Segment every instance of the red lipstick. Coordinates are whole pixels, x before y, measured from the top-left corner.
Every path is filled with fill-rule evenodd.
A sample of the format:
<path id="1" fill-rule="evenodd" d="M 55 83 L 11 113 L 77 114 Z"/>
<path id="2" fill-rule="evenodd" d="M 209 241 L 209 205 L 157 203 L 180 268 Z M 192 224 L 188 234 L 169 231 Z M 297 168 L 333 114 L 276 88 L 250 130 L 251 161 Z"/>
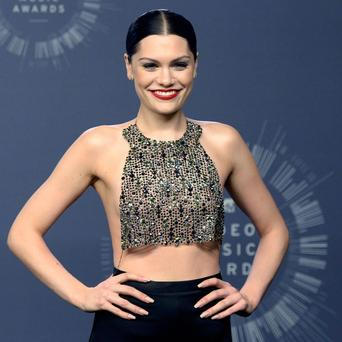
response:
<path id="1" fill-rule="evenodd" d="M 180 91 L 180 90 L 175 89 L 171 89 L 169 90 L 151 90 L 151 93 L 157 98 L 163 100 L 168 100 L 172 99 L 176 97 Z M 168 95 L 163 95 L 163 93 L 167 94 Z"/>

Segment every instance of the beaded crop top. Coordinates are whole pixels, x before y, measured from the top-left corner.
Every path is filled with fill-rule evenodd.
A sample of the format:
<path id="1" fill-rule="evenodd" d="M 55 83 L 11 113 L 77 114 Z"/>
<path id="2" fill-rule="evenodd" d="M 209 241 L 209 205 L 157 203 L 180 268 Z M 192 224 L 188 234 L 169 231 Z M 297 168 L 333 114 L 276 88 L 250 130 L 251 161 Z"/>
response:
<path id="1" fill-rule="evenodd" d="M 121 250 L 146 245 L 175 245 L 197 243 L 207 241 L 217 241 L 222 242 L 224 221 L 223 192 L 220 185 L 218 172 L 213 162 L 198 140 L 202 132 L 200 125 L 186 119 L 187 123 L 186 131 L 180 139 L 165 141 L 157 140 L 144 136 L 135 123 L 123 129 L 122 134 L 129 143 L 130 149 L 126 158 L 121 179 L 120 210 L 121 236 Z"/>

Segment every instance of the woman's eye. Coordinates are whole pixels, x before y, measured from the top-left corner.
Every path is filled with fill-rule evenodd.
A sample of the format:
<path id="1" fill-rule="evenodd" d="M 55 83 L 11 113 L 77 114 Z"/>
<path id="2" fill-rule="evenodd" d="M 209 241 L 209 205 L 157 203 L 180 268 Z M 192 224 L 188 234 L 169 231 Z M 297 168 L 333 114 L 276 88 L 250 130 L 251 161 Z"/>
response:
<path id="1" fill-rule="evenodd" d="M 173 65 L 177 68 L 186 68 L 188 65 L 188 63 L 180 62 Z M 148 64 L 144 64 L 143 66 L 145 69 L 149 69 L 157 67 L 158 66 L 154 63 L 146 63 Z"/>
<path id="2" fill-rule="evenodd" d="M 176 63 L 175 66 L 178 67 L 184 68 L 188 66 L 188 64 L 183 62 L 184 63 Z"/>
<path id="3" fill-rule="evenodd" d="M 149 64 L 144 64 L 143 67 L 147 69 L 151 68 L 156 66 L 156 64 L 152 63 L 147 63 Z"/>

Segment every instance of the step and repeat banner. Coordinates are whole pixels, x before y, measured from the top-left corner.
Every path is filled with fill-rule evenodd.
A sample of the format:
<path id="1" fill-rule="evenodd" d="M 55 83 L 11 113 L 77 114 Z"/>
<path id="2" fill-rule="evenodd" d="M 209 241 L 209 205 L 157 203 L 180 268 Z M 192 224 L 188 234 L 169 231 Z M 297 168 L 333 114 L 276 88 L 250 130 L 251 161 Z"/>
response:
<path id="1" fill-rule="evenodd" d="M 44 182 L 66 150 L 83 131 L 94 126 L 116 124 L 130 120 L 138 114 L 139 102 L 132 82 L 127 79 L 123 57 L 128 26 L 137 16 L 151 9 L 166 8 L 181 14 L 191 21 L 197 34 L 199 57 L 198 74 L 184 109 L 186 116 L 199 120 L 218 121 L 234 126 L 242 135 L 253 154 L 265 183 L 272 194 L 289 228 L 291 241 L 288 252 L 262 301 L 254 313 L 247 318 L 231 315 L 233 341 L 263 342 L 284 341 L 337 342 L 340 338 L 341 276 L 339 271 L 341 255 L 340 205 L 337 194 L 341 184 L 341 61 L 342 3 L 338 1 L 251 1 L 176 1 L 54 0 L 0 0 L 0 76 L 1 244 L 1 266 L 0 298 L 2 305 L 0 340 L 5 342 L 88 341 L 94 314 L 84 312 L 64 301 L 40 281 L 11 253 L 6 244 L 7 234 L 18 212 L 36 189 Z M 88 286 L 94 286 L 112 273 L 113 251 L 104 209 L 97 193 L 90 187 L 59 218 L 44 237 L 50 249 L 68 271 Z M 220 264 L 223 277 L 237 288 L 242 286 L 251 267 L 259 239 L 255 226 L 225 191 L 225 238 L 221 249 Z"/>

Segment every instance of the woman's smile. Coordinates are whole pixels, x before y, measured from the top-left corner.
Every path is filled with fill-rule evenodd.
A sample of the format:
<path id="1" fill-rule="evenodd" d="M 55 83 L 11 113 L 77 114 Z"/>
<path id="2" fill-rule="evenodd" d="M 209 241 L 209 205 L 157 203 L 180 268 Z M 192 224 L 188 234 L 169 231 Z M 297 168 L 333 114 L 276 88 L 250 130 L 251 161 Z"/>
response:
<path id="1" fill-rule="evenodd" d="M 150 90 L 151 93 L 155 98 L 163 100 L 170 100 L 175 98 L 176 97 L 177 97 L 181 90 L 175 89 L 171 89 L 173 90 Z"/>

